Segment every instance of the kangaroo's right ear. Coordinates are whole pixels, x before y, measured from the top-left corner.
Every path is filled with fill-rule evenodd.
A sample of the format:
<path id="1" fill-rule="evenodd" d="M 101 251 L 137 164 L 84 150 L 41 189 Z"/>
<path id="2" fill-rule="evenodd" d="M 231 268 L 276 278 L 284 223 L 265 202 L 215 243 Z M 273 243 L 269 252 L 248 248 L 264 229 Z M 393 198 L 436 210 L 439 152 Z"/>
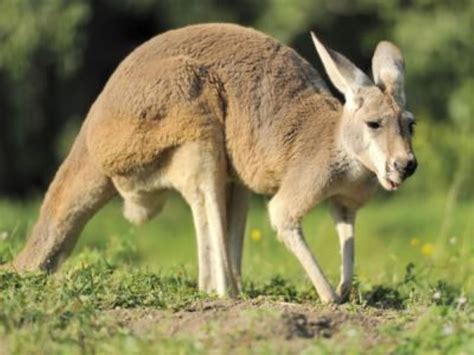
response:
<path id="1" fill-rule="evenodd" d="M 313 32 L 310 32 L 315 46 L 327 73 L 331 81 L 338 90 L 345 96 L 346 102 L 353 102 L 355 95 L 360 87 L 369 86 L 373 86 L 372 82 L 366 74 L 341 54 L 326 47 L 320 42 Z"/>
<path id="2" fill-rule="evenodd" d="M 404 77 L 404 68 L 405 66 L 402 54 L 399 48 L 392 43 L 387 41 L 381 41 L 377 46 L 372 59 L 372 68 L 374 80 L 376 85 L 389 94 L 392 95 L 401 106 L 405 106 Z"/>

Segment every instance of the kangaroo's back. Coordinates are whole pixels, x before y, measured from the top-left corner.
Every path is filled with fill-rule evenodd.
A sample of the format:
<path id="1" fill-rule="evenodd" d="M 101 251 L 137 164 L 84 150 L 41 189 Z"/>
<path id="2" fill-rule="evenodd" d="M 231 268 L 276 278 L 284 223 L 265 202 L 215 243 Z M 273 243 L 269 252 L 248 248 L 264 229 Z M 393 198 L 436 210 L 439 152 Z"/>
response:
<path id="1" fill-rule="evenodd" d="M 231 159 L 236 155 L 236 164 L 256 155 L 250 148 L 264 136 L 267 128 L 279 119 L 291 104 L 300 97 L 328 90 L 317 71 L 293 50 L 270 37 L 252 29 L 230 24 L 206 24 L 191 26 L 166 32 L 153 38 L 136 49 L 119 65 L 91 110 L 88 120 L 88 144 L 102 167 L 110 175 L 126 172 L 153 161 L 158 153 L 169 147 L 178 145 L 185 141 L 199 139 L 213 131 L 206 122 L 198 122 L 209 113 L 220 121 L 225 132 L 228 151 Z"/>
<path id="2" fill-rule="evenodd" d="M 220 80 L 225 83 L 225 90 L 229 96 L 238 96 L 242 101 L 252 100 L 246 103 L 253 109 L 257 108 L 262 97 L 270 94 L 278 99 L 271 103 L 278 107 L 286 100 L 293 99 L 302 92 L 310 89 L 327 91 L 327 87 L 316 70 L 292 49 L 286 46 L 267 35 L 253 29 L 231 24 L 200 24 L 169 31 L 153 38 L 136 49 L 122 64 L 117 71 L 143 65 L 151 60 L 181 56 L 191 58 L 219 75 Z"/>

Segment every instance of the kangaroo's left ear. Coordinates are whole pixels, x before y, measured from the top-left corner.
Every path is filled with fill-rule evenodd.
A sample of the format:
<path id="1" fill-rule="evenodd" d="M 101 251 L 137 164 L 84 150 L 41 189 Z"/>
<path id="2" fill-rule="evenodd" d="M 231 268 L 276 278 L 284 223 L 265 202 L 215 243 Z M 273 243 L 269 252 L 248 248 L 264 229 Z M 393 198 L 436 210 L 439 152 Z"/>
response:
<path id="1" fill-rule="evenodd" d="M 373 86 L 372 82 L 366 74 L 340 53 L 325 47 L 319 40 L 313 32 L 310 32 L 312 39 L 326 71 L 331 81 L 334 85 L 345 97 L 346 103 L 353 104 L 355 103 L 354 98 L 361 87 Z"/>
<path id="2" fill-rule="evenodd" d="M 377 46 L 372 59 L 372 69 L 374 81 L 376 85 L 389 94 L 392 95 L 400 106 L 404 107 L 405 103 L 404 80 L 404 60 L 399 48 L 392 43 L 387 41 L 381 41 Z"/>

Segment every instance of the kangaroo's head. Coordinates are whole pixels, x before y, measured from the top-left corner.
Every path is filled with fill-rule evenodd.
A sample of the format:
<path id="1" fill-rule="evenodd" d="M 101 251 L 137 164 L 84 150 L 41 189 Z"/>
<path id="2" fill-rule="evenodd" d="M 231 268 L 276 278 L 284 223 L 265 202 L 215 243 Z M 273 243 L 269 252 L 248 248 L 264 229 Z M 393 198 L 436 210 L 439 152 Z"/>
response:
<path id="1" fill-rule="evenodd" d="M 417 165 L 411 142 L 415 122 L 412 114 L 405 110 L 404 77 L 404 62 L 400 50 L 392 43 L 384 41 L 379 43 L 372 59 L 373 81 L 346 58 L 340 54 L 323 46 L 313 33 L 311 33 L 315 46 L 330 79 L 334 85 L 345 97 L 345 101 L 341 125 L 341 136 L 344 147 L 351 155 L 356 157 L 364 166 L 376 174 L 381 185 L 387 190 L 396 190 L 405 179 L 415 172 Z"/>

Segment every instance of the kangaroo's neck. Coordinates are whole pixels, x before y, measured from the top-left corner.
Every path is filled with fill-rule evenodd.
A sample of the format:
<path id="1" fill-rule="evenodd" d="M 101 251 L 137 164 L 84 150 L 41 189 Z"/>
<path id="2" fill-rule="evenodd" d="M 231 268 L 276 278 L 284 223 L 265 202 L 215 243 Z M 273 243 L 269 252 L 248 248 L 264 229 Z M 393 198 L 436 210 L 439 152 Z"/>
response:
<path id="1" fill-rule="evenodd" d="M 294 146 L 290 148 L 288 157 L 289 165 L 293 164 L 299 168 L 306 165 L 312 173 L 314 180 L 318 180 L 318 184 L 326 186 L 328 195 L 336 194 L 340 191 L 350 190 L 355 186 L 369 184 L 373 179 L 373 175 L 359 160 L 345 140 L 346 130 L 351 128 L 345 124 L 343 105 L 335 98 L 329 95 L 318 95 L 310 97 L 300 104 L 296 115 L 301 121 L 298 137 L 294 139 Z"/>
<path id="2" fill-rule="evenodd" d="M 325 93 L 321 94 L 314 94 L 299 102 L 295 107 L 292 114 L 293 118 L 287 120 L 298 124 L 298 136 L 295 140 L 294 146 L 292 150 L 301 155 L 301 158 L 307 159 L 310 157 L 321 160 L 327 160 L 335 153 L 343 150 L 341 131 L 341 120 L 343 109 L 342 104 L 334 97 L 328 94 Z"/>

